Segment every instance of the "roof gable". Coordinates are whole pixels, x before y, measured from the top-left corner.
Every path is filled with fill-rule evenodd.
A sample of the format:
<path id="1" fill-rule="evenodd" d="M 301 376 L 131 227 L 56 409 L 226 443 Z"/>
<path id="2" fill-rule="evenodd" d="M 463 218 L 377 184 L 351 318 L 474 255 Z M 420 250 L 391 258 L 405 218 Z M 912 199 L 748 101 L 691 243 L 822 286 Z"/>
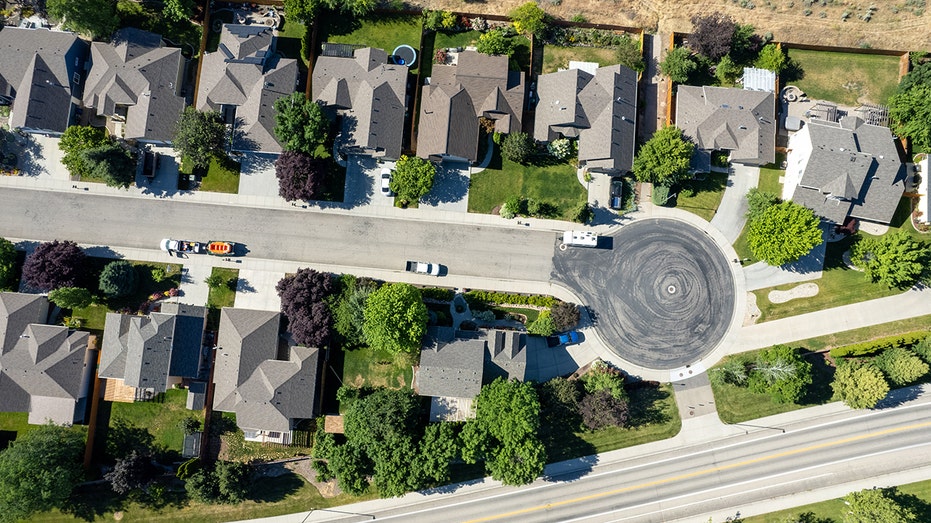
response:
<path id="1" fill-rule="evenodd" d="M 769 92 L 706 86 L 689 86 L 683 85 L 678 87 L 676 106 L 676 125 L 688 136 L 695 140 L 698 148 L 708 150 L 726 150 L 730 152 L 732 161 L 743 163 L 760 165 L 773 162 L 775 158 L 775 135 L 776 131 L 774 94 Z"/>

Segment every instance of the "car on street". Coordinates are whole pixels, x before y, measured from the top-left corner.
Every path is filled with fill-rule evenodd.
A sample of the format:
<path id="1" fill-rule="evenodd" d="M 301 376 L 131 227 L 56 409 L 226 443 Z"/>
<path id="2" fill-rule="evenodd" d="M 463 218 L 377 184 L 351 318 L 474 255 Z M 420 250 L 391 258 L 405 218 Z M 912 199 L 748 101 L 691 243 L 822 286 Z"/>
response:
<path id="1" fill-rule="evenodd" d="M 391 197 L 395 194 L 390 190 L 391 175 L 391 170 L 387 168 L 383 168 L 381 172 L 381 191 L 383 195 Z"/>
<path id="2" fill-rule="evenodd" d="M 184 253 L 203 254 L 207 252 L 207 245 L 203 242 L 179 240 L 167 239 L 163 239 L 160 244 L 160 249 L 170 254 L 175 253 Z"/>
<path id="3" fill-rule="evenodd" d="M 406 265 L 406 271 L 421 274 L 425 274 L 435 276 L 439 276 L 441 272 L 441 265 L 432 263 L 412 261 L 408 261 Z"/>

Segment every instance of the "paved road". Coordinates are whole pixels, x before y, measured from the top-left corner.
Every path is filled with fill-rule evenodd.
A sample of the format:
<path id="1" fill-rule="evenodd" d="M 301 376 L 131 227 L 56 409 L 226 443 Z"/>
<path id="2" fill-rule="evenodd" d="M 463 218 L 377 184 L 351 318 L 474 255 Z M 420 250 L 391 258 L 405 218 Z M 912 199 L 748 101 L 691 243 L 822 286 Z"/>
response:
<path id="1" fill-rule="evenodd" d="M 578 521 L 594 522 L 605 521 L 663 522 L 712 512 L 717 522 L 750 503 L 931 465 L 931 403 L 921 400 L 891 410 L 849 412 L 822 420 L 780 427 L 764 432 L 614 460 L 604 454 L 588 474 L 580 473 L 578 465 L 556 464 L 547 468 L 548 476 L 525 488 L 504 487 L 492 482 L 462 487 L 445 495 L 415 493 L 399 499 L 368 502 L 341 506 L 331 510 L 269 518 L 268 522 L 285 523 L 304 521 L 364 521 L 372 516 L 379 521 L 519 521 L 523 522 Z"/>
<path id="2" fill-rule="evenodd" d="M 4 188 L 0 193 L 0 205 L 4 218 L 0 226 L 0 236 L 42 240 L 67 239 L 80 243 L 143 248 L 155 246 L 164 237 L 203 240 L 223 239 L 245 244 L 250 253 L 260 257 L 303 262 L 398 270 L 408 258 L 442 263 L 453 274 L 546 282 L 552 271 L 552 256 L 556 243 L 556 233 L 531 230 L 354 216 L 297 210 L 291 211 L 149 199 Z"/>
<path id="3" fill-rule="evenodd" d="M 706 234 L 689 224 L 670 220 L 644 219 L 623 227 L 612 236 L 602 240 L 613 240 L 613 248 L 597 249 L 572 248 L 556 254 L 554 279 L 561 281 L 592 305 L 597 316 L 596 326 L 606 345 L 628 361 L 651 369 L 673 369 L 697 362 L 704 355 L 712 351 L 727 332 L 735 305 L 735 288 L 729 261 Z"/>

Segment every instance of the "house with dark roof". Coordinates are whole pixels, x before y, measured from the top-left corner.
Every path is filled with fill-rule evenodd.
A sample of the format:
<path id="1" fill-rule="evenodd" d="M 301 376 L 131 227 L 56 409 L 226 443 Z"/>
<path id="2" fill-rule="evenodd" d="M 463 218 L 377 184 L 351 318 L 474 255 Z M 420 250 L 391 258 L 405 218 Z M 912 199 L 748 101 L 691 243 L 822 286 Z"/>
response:
<path id="1" fill-rule="evenodd" d="M 115 33 L 110 43 L 92 42 L 90 50 L 90 69 L 85 85 L 83 96 L 83 106 L 94 110 L 97 115 L 108 119 L 114 134 L 123 138 L 149 142 L 167 143 L 172 140 L 178 119 L 186 104 L 181 92 L 185 64 L 180 48 L 166 47 L 160 35 L 134 28 L 124 28 Z"/>
<path id="2" fill-rule="evenodd" d="M 176 303 L 163 303 L 160 312 L 153 312 L 145 316 L 107 313 L 98 373 L 101 378 L 121 380 L 123 385 L 136 389 L 135 399 L 140 400 L 150 399 L 187 379 L 197 378 L 201 371 L 203 338 L 206 314 L 205 307 Z"/>
<path id="3" fill-rule="evenodd" d="M 368 47 L 355 50 L 352 57 L 321 55 L 315 61 L 312 79 L 312 99 L 321 103 L 341 117 L 342 126 L 340 142 L 343 150 L 362 152 L 397 160 L 401 153 L 405 117 L 407 109 L 406 87 L 408 72 L 408 67 L 388 63 L 388 54 L 383 50 Z"/>
<path id="4" fill-rule="evenodd" d="M 841 225 L 847 216 L 876 223 L 889 224 L 904 193 L 907 171 L 889 128 L 869 124 L 855 116 L 844 116 L 838 123 L 812 119 L 790 138 L 785 179 L 782 196 L 811 209 L 819 217 Z"/>
<path id="5" fill-rule="evenodd" d="M 28 412 L 28 424 L 42 424 L 49 421 L 63 426 L 82 422 L 86 411 L 88 395 L 93 373 L 95 351 L 87 351 L 89 336 L 87 332 L 71 331 L 66 327 L 46 324 L 50 306 L 45 296 L 5 292 L 0 294 L 0 399 L 0 412 Z"/>
<path id="6" fill-rule="evenodd" d="M 715 151 L 727 151 L 732 162 L 750 165 L 762 165 L 774 162 L 776 126 L 774 93 L 748 89 L 680 85 L 676 95 L 676 126 L 695 142 L 697 150 L 708 152 Z"/>
<path id="7" fill-rule="evenodd" d="M 221 309 L 217 347 L 214 360 L 214 385 L 213 410 L 235 413 L 237 425 L 243 430 L 246 440 L 287 444 L 291 443 L 291 432 L 299 420 L 313 418 L 316 413 L 317 381 L 319 366 L 319 349 L 291 345 L 285 338 L 279 335 L 281 316 L 279 312 L 229 308 Z"/>
<path id="8" fill-rule="evenodd" d="M 637 109 L 637 73 L 626 66 L 618 65 L 602 67 L 581 67 L 573 61 L 576 67 L 537 76 L 539 101 L 536 106 L 534 129 L 534 140 L 549 142 L 559 138 L 569 138 L 578 139 L 578 155 L 579 165 L 592 171 L 620 174 L 631 170 L 634 156 Z"/>
<path id="9" fill-rule="evenodd" d="M 43 28 L 33 29 L 6 27 L 0 32 L 0 98 L 12 103 L 9 121 L 10 127 L 19 128 L 26 132 L 60 134 L 73 123 L 76 106 L 80 99 L 84 66 L 88 51 L 88 44 L 72 33 L 53 31 Z"/>
<path id="10" fill-rule="evenodd" d="M 521 128 L 525 88 L 524 72 L 508 70 L 508 56 L 493 56 L 471 51 L 458 52 L 455 64 L 438 64 L 433 66 L 432 75 L 422 91 L 420 116 L 418 125 L 417 156 L 441 161 L 445 158 L 475 162 L 478 154 L 479 118 L 493 119 L 495 131 L 502 133 L 520 132 Z"/>
<path id="11" fill-rule="evenodd" d="M 275 120 L 274 101 L 295 92 L 299 77 L 299 70 L 296 60 L 283 58 L 276 50 L 276 38 L 271 27 L 260 25 L 245 25 L 223 24 L 218 50 L 203 56 L 195 106 L 200 111 L 212 110 L 220 112 L 226 123 L 232 127 L 233 139 L 232 150 L 279 153 L 283 149 L 274 134 Z"/>
<path id="12" fill-rule="evenodd" d="M 481 387 L 497 378 L 525 380 L 527 356 L 526 349 L 526 334 L 514 331 L 492 330 L 476 332 L 466 331 L 456 331 L 450 327 L 430 327 L 421 354 L 420 363 L 415 370 L 414 389 L 419 395 L 431 397 L 431 420 L 461 421 L 474 416 L 472 401 L 481 391 Z"/>

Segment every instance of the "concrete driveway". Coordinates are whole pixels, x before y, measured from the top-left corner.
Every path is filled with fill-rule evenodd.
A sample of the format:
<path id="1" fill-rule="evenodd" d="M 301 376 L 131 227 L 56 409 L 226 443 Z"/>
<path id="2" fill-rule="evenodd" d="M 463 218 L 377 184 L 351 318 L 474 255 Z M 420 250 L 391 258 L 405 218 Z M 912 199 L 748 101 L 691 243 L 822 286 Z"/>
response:
<path id="1" fill-rule="evenodd" d="M 468 193 L 470 182 L 470 165 L 466 162 L 459 162 L 445 161 L 438 165 L 432 190 L 426 196 L 421 199 L 421 207 L 432 207 L 436 209 L 464 213 L 468 212 Z"/>
<path id="2" fill-rule="evenodd" d="M 279 193 L 279 186 L 275 171 L 274 161 L 278 159 L 279 154 L 246 152 L 242 157 L 240 174 L 239 195 L 249 196 L 278 197 Z"/>
<path id="3" fill-rule="evenodd" d="M 733 244 L 739 236 L 746 221 L 747 203 L 746 194 L 750 189 L 758 186 L 760 171 L 759 167 L 736 164 L 732 164 L 728 176 L 725 191 L 718 209 L 710 223 L 723 233 L 728 242 Z"/>
<path id="4" fill-rule="evenodd" d="M 60 138 L 36 134 L 29 134 L 24 137 L 16 135 L 17 149 L 19 157 L 18 166 L 24 176 L 42 179 L 70 181 L 70 173 L 62 163 L 63 153 L 59 148 Z"/>
<path id="5" fill-rule="evenodd" d="M 390 207 L 394 206 L 394 198 L 384 195 L 381 190 L 381 172 L 383 168 L 393 169 L 396 162 L 390 161 L 379 163 L 376 159 L 366 155 L 350 155 L 347 160 L 344 202 L 347 207 L 352 208 L 363 206 Z"/>

